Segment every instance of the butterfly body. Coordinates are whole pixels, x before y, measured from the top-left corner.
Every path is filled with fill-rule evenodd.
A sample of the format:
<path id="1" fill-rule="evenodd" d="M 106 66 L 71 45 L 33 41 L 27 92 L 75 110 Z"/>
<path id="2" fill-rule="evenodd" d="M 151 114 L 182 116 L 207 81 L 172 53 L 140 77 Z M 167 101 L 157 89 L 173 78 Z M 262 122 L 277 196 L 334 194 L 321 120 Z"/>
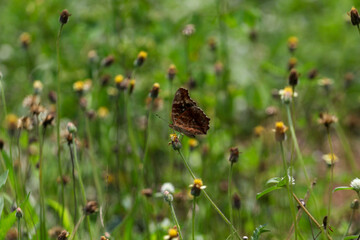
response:
<path id="1" fill-rule="evenodd" d="M 206 116 L 206 114 L 197 106 L 196 102 L 191 99 L 189 95 L 188 90 L 183 88 L 179 88 L 176 93 L 172 105 L 172 112 L 171 117 L 173 123 L 168 126 L 172 128 L 176 131 L 180 132 L 190 137 L 194 137 L 197 135 L 203 135 L 207 133 L 209 126 L 210 118 Z"/>

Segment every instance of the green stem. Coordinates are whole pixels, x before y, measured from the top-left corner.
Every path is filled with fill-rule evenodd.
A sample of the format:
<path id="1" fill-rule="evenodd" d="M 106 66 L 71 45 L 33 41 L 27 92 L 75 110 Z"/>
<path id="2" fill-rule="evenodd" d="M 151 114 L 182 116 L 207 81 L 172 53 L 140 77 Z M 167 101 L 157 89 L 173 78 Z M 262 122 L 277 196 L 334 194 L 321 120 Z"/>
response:
<path id="1" fill-rule="evenodd" d="M 21 240 L 21 229 L 20 218 L 17 218 L 18 228 L 18 240 Z"/>
<path id="2" fill-rule="evenodd" d="M 327 133 L 330 150 L 331 160 L 331 173 L 329 187 L 329 195 L 328 212 L 328 216 L 327 214 L 328 220 L 328 224 L 330 225 L 331 208 L 332 200 L 332 195 L 333 181 L 334 163 L 334 154 L 332 142 L 330 134 L 330 130 L 328 126 L 327 129 Z M 330 228 L 327 228 L 328 233 L 330 230 Z"/>
<path id="3" fill-rule="evenodd" d="M 346 239 L 345 238 L 349 231 L 352 224 L 353 218 L 355 211 L 355 209 L 353 209 L 353 210 L 350 217 L 349 224 L 346 231 L 343 236 L 342 239 Z"/>
<path id="4" fill-rule="evenodd" d="M 218 213 L 222 218 L 234 231 L 239 240 L 241 237 L 234 226 L 232 224 L 226 217 L 222 212 L 212 200 L 206 192 L 207 191 L 203 190 L 202 191 L 208 200 Z M 196 178 L 191 168 L 185 159 L 181 151 L 179 149 L 178 151 L 182 159 L 187 168 L 193 179 L 197 179 Z"/>
<path id="5" fill-rule="evenodd" d="M 291 196 L 292 194 L 292 188 L 289 186 L 293 184 L 291 183 L 289 183 L 289 177 L 287 171 L 288 168 L 287 165 L 284 152 L 283 143 L 284 142 L 280 141 L 280 146 L 283 163 L 284 170 L 285 174 L 285 177 L 288 179 L 286 180 L 287 186 L 288 198 L 291 212 L 295 229 L 295 239 L 297 239 L 298 233 L 298 228 L 296 218 L 296 214 L 294 204 Z M 292 181 L 292 175 L 290 175 L 290 181 Z M 290 167 L 291 169 L 291 166 Z"/>
<path id="6" fill-rule="evenodd" d="M 228 179 L 228 194 L 229 208 L 230 222 L 233 223 L 233 217 L 232 200 L 231 196 L 232 176 L 232 170 L 233 164 L 231 161 L 230 165 Z M 230 229 L 231 231 L 229 232 L 232 232 L 232 229 Z M 232 239 L 232 235 L 231 238 L 229 239 Z"/>
<path id="7" fill-rule="evenodd" d="M 181 229 L 177 219 L 175 211 L 173 205 L 171 201 L 169 201 L 169 205 L 171 209 L 171 213 L 177 227 L 179 234 L 180 239 L 183 240 L 182 234 L 181 233 Z"/>
<path id="8" fill-rule="evenodd" d="M 85 208 L 87 202 L 85 190 L 84 185 L 82 179 L 81 169 L 79 163 L 78 164 L 77 153 L 77 148 L 75 143 L 76 139 L 75 134 L 74 135 L 73 142 L 72 142 L 74 153 L 74 157 L 76 169 L 78 173 L 78 175 L 79 183 L 83 200 L 83 204 Z M 88 232 L 89 230 L 90 239 L 92 240 L 91 229 L 90 223 L 88 218 L 87 217 Z"/>
<path id="9" fill-rule="evenodd" d="M 40 233 L 41 239 L 46 239 L 46 231 L 45 212 L 45 205 L 43 183 L 43 147 L 45 132 L 45 128 L 43 128 L 43 133 L 41 137 L 39 131 L 38 125 L 39 126 L 38 122 L 38 118 L 36 118 L 36 122 L 37 130 L 39 141 L 39 181 L 40 201 Z"/>
<path id="10" fill-rule="evenodd" d="M 87 116 L 84 116 L 85 118 L 86 132 L 87 138 L 89 142 L 89 147 L 88 145 L 89 153 L 89 158 L 90 160 L 93 173 L 94 181 L 96 190 L 99 197 L 100 204 L 102 204 L 103 200 L 103 196 L 99 178 L 98 173 L 97 163 L 94 158 L 94 148 L 92 140 L 91 132 L 90 127 L 89 120 Z"/>
<path id="11" fill-rule="evenodd" d="M 70 158 L 71 156 L 72 170 L 73 185 L 73 189 L 74 205 L 74 220 L 76 223 L 77 219 L 77 203 L 76 192 L 76 188 L 75 171 L 74 154 L 72 149 L 71 144 L 69 144 Z"/>
<path id="12" fill-rule="evenodd" d="M 192 218 L 192 240 L 195 240 L 195 218 L 196 202 L 196 198 L 194 195 L 193 199 L 193 203 Z"/>
<path id="13" fill-rule="evenodd" d="M 60 40 L 61 34 L 64 24 L 61 24 L 58 34 L 57 40 L 56 42 L 57 62 L 57 96 L 56 103 L 57 107 L 56 108 L 56 119 L 57 139 L 57 152 L 58 164 L 58 168 L 60 179 L 62 179 L 63 178 L 61 162 L 61 154 L 60 133 L 60 116 L 61 112 L 60 105 L 60 85 L 61 87 L 60 78 Z M 59 181 L 61 182 L 61 205 L 62 203 L 61 223 L 63 223 L 64 216 L 64 212 L 65 206 L 64 208 L 65 203 L 64 190 L 64 185 L 63 181 Z"/>
<path id="14" fill-rule="evenodd" d="M 82 215 L 78 222 L 77 223 L 74 229 L 69 238 L 69 240 L 75 239 L 74 238 L 78 229 L 80 225 L 83 221 L 85 217 L 85 215 Z"/>
<path id="15" fill-rule="evenodd" d="M 4 90 L 4 86 L 1 78 L 0 81 L 0 86 L 2 94 L 2 98 L 3 106 L 4 116 L 6 120 L 7 114 L 7 109 L 5 95 Z"/>

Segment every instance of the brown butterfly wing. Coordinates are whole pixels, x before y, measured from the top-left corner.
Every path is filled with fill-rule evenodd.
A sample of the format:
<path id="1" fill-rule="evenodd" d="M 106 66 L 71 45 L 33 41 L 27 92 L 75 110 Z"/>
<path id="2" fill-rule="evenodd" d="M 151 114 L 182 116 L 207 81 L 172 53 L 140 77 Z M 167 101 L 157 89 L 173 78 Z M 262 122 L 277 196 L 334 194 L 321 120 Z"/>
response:
<path id="1" fill-rule="evenodd" d="M 206 115 L 196 104 L 193 100 L 189 97 L 188 90 L 184 89 L 185 88 L 180 88 L 176 93 L 174 99 L 172 107 L 172 118 L 173 124 L 170 125 L 170 127 L 177 131 L 182 133 L 190 137 L 194 137 L 196 135 L 206 134 L 209 128 L 209 124 L 210 120 Z"/>
<path id="2" fill-rule="evenodd" d="M 193 106 L 196 106 L 196 103 L 189 97 L 188 90 L 183 88 L 179 88 L 175 94 L 172 105 L 172 122 L 175 124 L 176 121 L 180 115 L 188 109 Z"/>

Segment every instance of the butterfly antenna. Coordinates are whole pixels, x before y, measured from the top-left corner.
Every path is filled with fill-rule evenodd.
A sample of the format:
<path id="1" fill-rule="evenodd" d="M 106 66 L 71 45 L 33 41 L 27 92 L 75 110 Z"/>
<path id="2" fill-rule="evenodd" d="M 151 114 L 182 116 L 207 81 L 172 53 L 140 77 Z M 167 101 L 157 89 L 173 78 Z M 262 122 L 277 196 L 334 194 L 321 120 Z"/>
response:
<path id="1" fill-rule="evenodd" d="M 155 116 L 156 116 L 160 119 L 167 123 L 168 124 L 170 123 L 162 117 L 156 113 L 155 112 Z"/>

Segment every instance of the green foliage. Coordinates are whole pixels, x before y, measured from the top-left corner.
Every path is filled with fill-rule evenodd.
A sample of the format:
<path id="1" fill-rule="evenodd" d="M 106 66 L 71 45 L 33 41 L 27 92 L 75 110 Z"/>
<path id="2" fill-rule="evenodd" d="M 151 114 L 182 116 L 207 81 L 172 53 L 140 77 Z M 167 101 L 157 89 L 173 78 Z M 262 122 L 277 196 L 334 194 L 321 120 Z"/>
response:
<path id="1" fill-rule="evenodd" d="M 254 231 L 252 237 L 251 235 L 251 240 L 260 240 L 260 237 L 263 233 L 270 232 L 270 230 L 266 229 L 266 223 L 265 225 L 261 225 L 257 227 Z"/>

